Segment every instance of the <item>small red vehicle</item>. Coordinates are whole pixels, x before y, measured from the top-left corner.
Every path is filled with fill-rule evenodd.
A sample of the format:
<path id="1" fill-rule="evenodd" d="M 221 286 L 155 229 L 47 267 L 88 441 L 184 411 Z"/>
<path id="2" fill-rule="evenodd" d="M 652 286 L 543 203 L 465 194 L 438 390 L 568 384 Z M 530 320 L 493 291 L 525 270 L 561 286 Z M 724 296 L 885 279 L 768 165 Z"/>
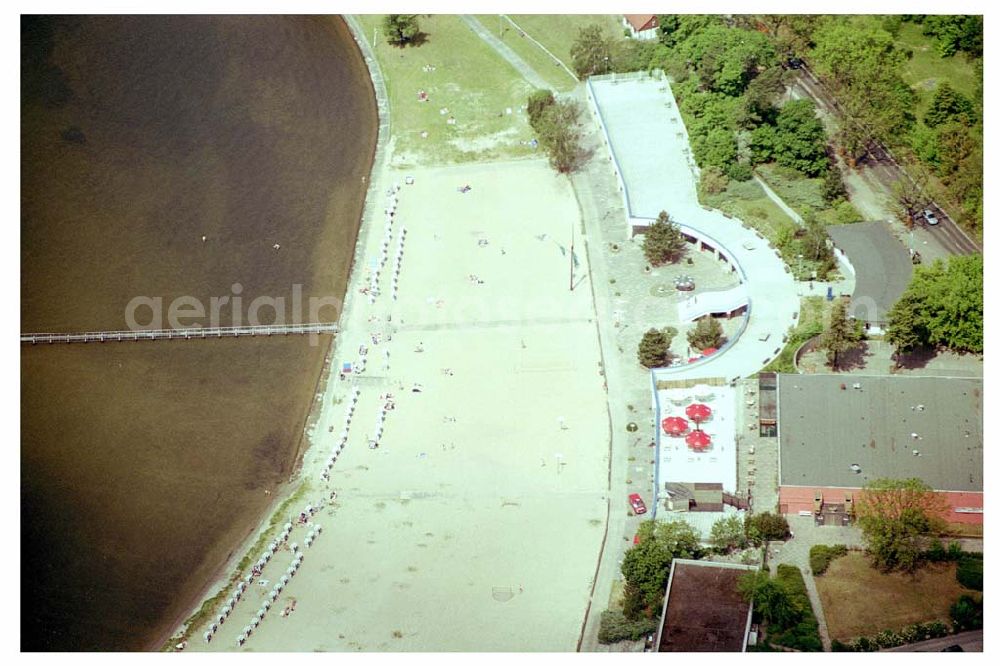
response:
<path id="1" fill-rule="evenodd" d="M 641 497 L 638 493 L 629 494 L 629 502 L 635 514 L 640 515 L 646 513 L 647 509 Z"/>

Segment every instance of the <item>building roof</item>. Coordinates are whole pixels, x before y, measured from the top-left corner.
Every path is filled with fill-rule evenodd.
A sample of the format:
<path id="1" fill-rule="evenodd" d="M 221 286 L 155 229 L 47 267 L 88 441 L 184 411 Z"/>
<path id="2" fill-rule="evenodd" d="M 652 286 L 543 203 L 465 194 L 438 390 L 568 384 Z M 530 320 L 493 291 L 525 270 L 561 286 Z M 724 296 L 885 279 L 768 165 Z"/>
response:
<path id="1" fill-rule="evenodd" d="M 883 222 L 864 222 L 855 224 L 828 226 L 827 230 L 835 245 L 845 252 L 855 272 L 856 282 L 849 313 L 861 321 L 875 322 L 886 322 L 888 312 L 909 284 L 913 268 L 907 249 L 891 234 Z"/>
<path id="2" fill-rule="evenodd" d="M 656 14 L 644 14 L 640 15 L 632 14 L 630 15 L 624 15 L 625 19 L 634 30 L 641 31 L 658 27 L 658 22 Z"/>
<path id="3" fill-rule="evenodd" d="M 887 377 L 781 374 L 778 383 L 778 430 L 780 442 L 780 484 L 793 486 L 860 487 L 877 478 L 920 478 L 936 490 L 983 492 L 983 382 L 981 378 Z"/>
<path id="4" fill-rule="evenodd" d="M 751 604 L 744 600 L 737 587 L 739 579 L 749 571 L 757 570 L 753 566 L 692 560 L 674 559 L 672 564 L 657 643 L 657 652 L 741 652 L 745 650 L 750 624 Z"/>

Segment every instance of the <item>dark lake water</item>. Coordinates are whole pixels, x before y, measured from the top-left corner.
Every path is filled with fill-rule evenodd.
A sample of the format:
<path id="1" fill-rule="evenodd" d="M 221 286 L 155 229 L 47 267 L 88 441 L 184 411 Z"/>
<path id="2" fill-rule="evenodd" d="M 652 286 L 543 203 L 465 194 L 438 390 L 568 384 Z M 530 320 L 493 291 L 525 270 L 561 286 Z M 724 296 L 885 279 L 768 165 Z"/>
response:
<path id="1" fill-rule="evenodd" d="M 170 301 L 188 295 L 209 309 L 211 297 L 242 296 L 242 319 L 255 296 L 292 299 L 293 285 L 301 285 L 302 297 L 343 297 L 377 130 L 374 98 L 363 60 L 341 19 L 331 17 L 22 17 L 21 178 L 21 331 L 119 330 L 126 327 L 125 310 L 134 297 L 160 297 L 165 327 Z M 22 650 L 131 650 L 148 648 L 180 619 L 240 542 L 250 534 L 296 465 L 329 339 L 312 346 L 308 337 L 21 347 Z M 232 322 L 232 301 L 219 308 L 219 324 Z M 332 322 L 339 312 L 327 306 L 318 318 Z"/>

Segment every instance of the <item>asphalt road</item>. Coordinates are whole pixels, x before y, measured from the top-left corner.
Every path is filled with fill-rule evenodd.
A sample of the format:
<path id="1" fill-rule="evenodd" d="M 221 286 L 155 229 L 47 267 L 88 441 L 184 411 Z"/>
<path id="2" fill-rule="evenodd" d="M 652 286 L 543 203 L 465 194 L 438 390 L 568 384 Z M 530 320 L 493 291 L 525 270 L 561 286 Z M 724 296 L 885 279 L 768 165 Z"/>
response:
<path id="1" fill-rule="evenodd" d="M 955 645 L 961 646 L 963 652 L 983 652 L 983 630 L 977 631 L 965 632 L 958 634 L 888 649 L 880 651 L 903 652 L 939 652 Z"/>
<path id="2" fill-rule="evenodd" d="M 931 203 L 931 207 L 940 223 L 934 226 L 925 225 L 922 220 L 916 223 L 926 229 L 929 243 L 937 244 L 941 251 L 935 254 L 970 254 L 982 252 L 982 248 L 960 228 L 946 212 L 935 203 Z M 867 156 L 858 162 L 855 170 L 870 182 L 876 184 L 883 190 L 887 197 L 891 199 L 893 184 L 907 178 L 904 172 L 881 146 L 873 143 Z M 795 97 L 806 97 L 813 100 L 820 112 L 837 118 L 841 118 L 841 110 L 836 100 L 823 85 L 819 83 L 809 71 L 805 68 L 794 70 L 789 85 Z"/>

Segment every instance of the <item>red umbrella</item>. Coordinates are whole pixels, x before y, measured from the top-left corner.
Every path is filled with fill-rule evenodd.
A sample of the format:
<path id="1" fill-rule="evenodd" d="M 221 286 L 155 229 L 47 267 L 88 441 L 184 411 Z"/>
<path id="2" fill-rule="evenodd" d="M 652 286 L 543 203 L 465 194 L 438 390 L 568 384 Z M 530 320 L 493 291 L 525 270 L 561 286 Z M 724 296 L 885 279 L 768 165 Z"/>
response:
<path id="1" fill-rule="evenodd" d="M 678 436 L 688 431 L 689 427 L 687 420 L 681 417 L 673 416 L 671 417 L 667 417 L 662 420 L 661 425 L 665 433 L 672 436 Z"/>
<path id="2" fill-rule="evenodd" d="M 710 347 L 703 350 L 702 353 L 705 356 L 707 356 L 718 351 L 716 347 Z"/>
<path id="3" fill-rule="evenodd" d="M 702 451 L 708 448 L 711 443 L 711 436 L 704 431 L 696 430 L 687 435 L 685 439 L 686 442 L 690 448 L 696 451 Z"/>
<path id="4" fill-rule="evenodd" d="M 712 413 L 711 408 L 704 404 L 700 403 L 694 403 L 686 407 L 686 413 L 687 417 L 696 423 L 701 423 L 708 420 Z"/>

